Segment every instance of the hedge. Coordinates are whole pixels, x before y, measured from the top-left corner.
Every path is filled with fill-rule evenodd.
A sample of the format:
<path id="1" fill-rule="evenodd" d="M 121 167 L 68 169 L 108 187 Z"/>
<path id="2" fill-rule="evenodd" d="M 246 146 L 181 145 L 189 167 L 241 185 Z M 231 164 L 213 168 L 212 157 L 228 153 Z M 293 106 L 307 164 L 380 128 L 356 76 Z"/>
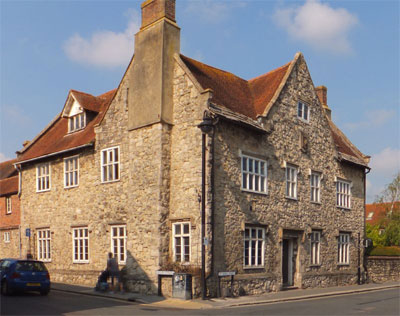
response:
<path id="1" fill-rule="evenodd" d="M 396 246 L 386 246 L 388 247 L 382 246 L 376 246 L 370 251 L 369 255 L 372 256 L 400 256 L 400 247 Z"/>

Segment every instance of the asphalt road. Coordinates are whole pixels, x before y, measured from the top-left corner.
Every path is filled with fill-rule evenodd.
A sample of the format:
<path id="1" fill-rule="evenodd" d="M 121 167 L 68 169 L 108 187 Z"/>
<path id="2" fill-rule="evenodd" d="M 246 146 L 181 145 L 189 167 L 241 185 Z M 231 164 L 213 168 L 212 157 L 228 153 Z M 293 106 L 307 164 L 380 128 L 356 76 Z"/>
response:
<path id="1" fill-rule="evenodd" d="M 233 308 L 201 310 L 168 309 L 98 297 L 73 294 L 69 293 L 53 291 L 46 298 L 36 294 L 26 294 L 7 297 L 2 296 L 0 301 L 1 309 L 1 315 L 383 315 L 400 315 L 400 289 L 390 289 L 363 293 L 290 302 L 246 306 Z"/>

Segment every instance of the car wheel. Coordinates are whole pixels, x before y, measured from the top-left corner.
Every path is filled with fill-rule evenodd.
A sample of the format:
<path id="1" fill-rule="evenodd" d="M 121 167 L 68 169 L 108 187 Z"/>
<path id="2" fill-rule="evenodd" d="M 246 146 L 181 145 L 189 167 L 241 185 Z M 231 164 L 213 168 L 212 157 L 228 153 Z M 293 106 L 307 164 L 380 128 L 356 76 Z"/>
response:
<path id="1" fill-rule="evenodd" d="M 9 288 L 6 280 L 3 280 L 1 284 L 1 294 L 4 295 L 10 295 L 11 293 L 10 289 Z"/>
<path id="2" fill-rule="evenodd" d="M 50 290 L 42 290 L 41 292 L 40 290 L 40 295 L 45 296 L 49 294 Z"/>

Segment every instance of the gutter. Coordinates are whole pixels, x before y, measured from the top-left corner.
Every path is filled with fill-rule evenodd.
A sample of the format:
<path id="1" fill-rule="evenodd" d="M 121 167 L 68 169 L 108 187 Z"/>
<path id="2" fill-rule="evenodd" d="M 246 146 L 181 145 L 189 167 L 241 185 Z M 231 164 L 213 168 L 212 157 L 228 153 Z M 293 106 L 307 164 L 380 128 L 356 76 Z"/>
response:
<path id="1" fill-rule="evenodd" d="M 17 162 L 18 163 L 14 163 L 14 166 L 23 164 L 24 163 L 30 162 L 46 158 L 51 157 L 68 152 L 75 150 L 81 149 L 86 147 L 90 147 L 94 145 L 94 141 L 91 142 L 84 145 L 83 145 L 68 149 L 45 155 L 29 159 Z"/>

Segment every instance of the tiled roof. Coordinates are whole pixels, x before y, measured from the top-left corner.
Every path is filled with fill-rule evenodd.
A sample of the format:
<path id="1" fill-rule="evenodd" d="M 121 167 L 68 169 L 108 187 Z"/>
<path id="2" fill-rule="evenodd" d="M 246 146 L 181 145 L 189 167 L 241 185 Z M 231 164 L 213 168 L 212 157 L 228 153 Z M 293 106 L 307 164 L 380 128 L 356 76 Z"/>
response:
<path id="1" fill-rule="evenodd" d="M 366 209 L 365 213 L 366 219 L 366 223 L 368 223 L 372 225 L 378 224 L 380 221 L 384 219 L 386 214 L 392 209 L 392 203 L 376 203 L 372 204 L 366 204 Z M 398 201 L 393 203 L 393 210 L 400 210 L 400 201 Z"/>
<path id="2" fill-rule="evenodd" d="M 101 106 L 101 95 L 100 97 L 96 97 L 92 95 L 82 92 L 75 90 L 70 90 L 70 92 L 71 92 L 78 102 L 84 109 L 95 112 L 98 112 Z"/>
<path id="3" fill-rule="evenodd" d="M 18 192 L 18 176 L 14 176 L 12 177 L 0 180 L 0 196 L 16 193 Z"/>
<path id="4" fill-rule="evenodd" d="M 85 108 L 98 113 L 93 120 L 90 121 L 84 129 L 72 133 L 68 133 L 68 118 L 58 116 L 51 125 L 46 128 L 39 136 L 38 138 L 34 140 L 23 149 L 18 157 L 18 161 L 24 161 L 71 149 L 91 143 L 95 140 L 94 126 L 99 122 L 100 122 L 113 98 L 116 90 L 113 90 L 96 97 L 80 92 L 74 90 L 73 93 L 79 100 L 78 102 Z"/>
<path id="5" fill-rule="evenodd" d="M 278 68 L 256 78 L 247 81 L 238 77 L 233 74 L 207 65 L 182 55 L 179 56 L 203 89 L 211 89 L 213 92 L 211 101 L 215 104 L 229 109 L 234 112 L 242 114 L 254 120 L 259 116 L 264 115 L 266 111 L 268 112 L 270 104 L 276 94 L 279 94 L 282 87 L 291 71 L 292 66 L 301 55 L 298 53 L 292 61 Z M 351 161 L 363 165 L 367 165 L 367 157 L 362 154 L 333 123 L 329 120 L 333 138 L 338 151 L 344 154 L 352 157 Z"/>
<path id="6" fill-rule="evenodd" d="M 12 159 L 14 160 L 10 160 L 0 163 L 0 179 L 5 179 L 17 174 L 17 171 L 13 165 L 17 160 L 18 159 Z"/>

